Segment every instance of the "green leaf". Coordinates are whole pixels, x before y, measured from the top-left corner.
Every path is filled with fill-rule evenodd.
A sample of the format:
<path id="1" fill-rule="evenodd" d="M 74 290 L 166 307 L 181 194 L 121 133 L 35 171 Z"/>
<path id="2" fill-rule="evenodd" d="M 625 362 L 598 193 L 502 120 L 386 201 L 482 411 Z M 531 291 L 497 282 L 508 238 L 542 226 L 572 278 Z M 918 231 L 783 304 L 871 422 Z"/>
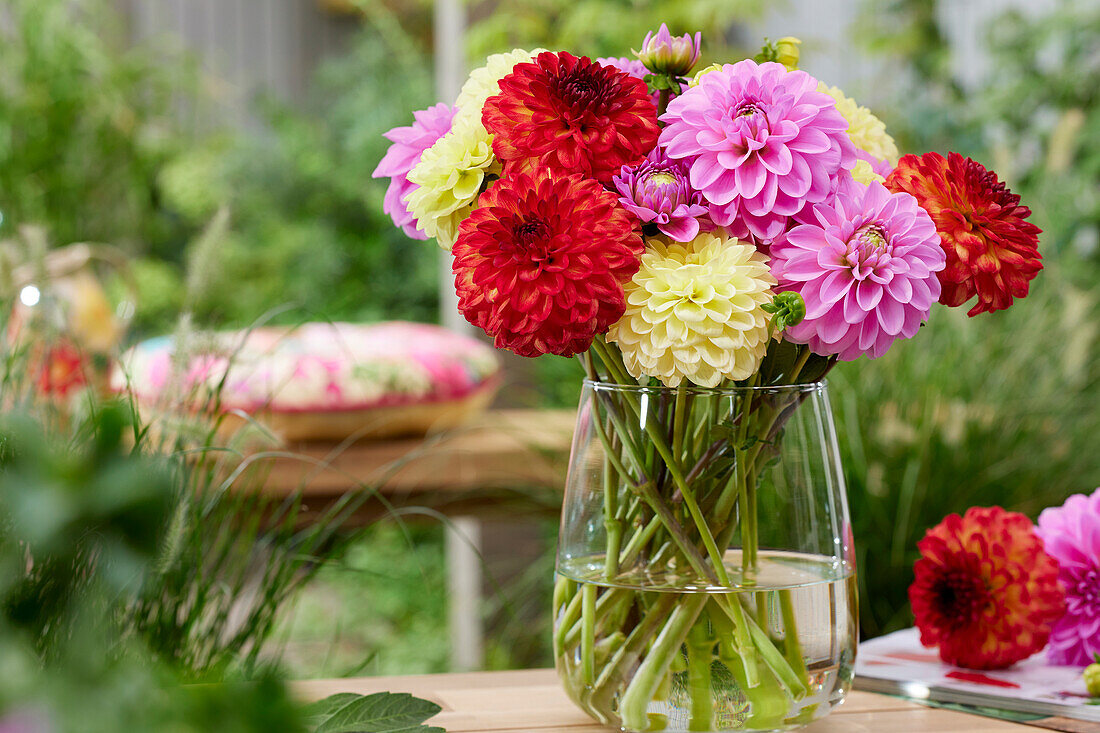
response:
<path id="1" fill-rule="evenodd" d="M 383 692 L 365 696 L 349 693 L 339 693 L 311 705 L 306 711 L 311 725 L 316 725 L 315 733 L 446 733 L 442 728 L 425 726 L 423 722 L 440 712 L 440 705 L 414 697 L 407 693 L 393 693 Z"/>

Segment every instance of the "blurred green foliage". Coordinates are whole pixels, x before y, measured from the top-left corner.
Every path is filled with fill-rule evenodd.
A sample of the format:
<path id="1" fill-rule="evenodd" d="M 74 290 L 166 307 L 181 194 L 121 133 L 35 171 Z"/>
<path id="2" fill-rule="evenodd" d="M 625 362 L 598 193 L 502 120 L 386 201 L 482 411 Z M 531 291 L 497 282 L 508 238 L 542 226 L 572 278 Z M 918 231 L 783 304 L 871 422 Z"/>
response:
<path id="1" fill-rule="evenodd" d="M 381 210 L 387 181 L 369 177 L 389 143 L 380 135 L 392 127 L 411 123 L 411 110 L 429 106 L 432 97 L 429 63 L 415 49 L 385 36 L 376 26 L 367 24 L 347 54 L 320 69 L 310 100 L 293 108 L 268 98 L 258 106 L 269 128 L 263 136 L 237 135 L 215 138 L 178 156 L 161 173 L 159 183 L 167 206 L 198 228 L 222 205 L 229 210 L 230 223 L 221 241 L 200 266 L 208 280 L 205 297 L 192 306 L 201 323 L 250 323 L 272 307 L 289 303 L 298 307 L 285 318 L 378 320 L 390 317 L 431 322 L 437 319 L 437 249 L 434 244 L 408 240 Z M 402 64 L 393 61 L 405 52 Z"/>
<path id="2" fill-rule="evenodd" d="M 147 252 L 171 259 L 183 239 L 172 217 L 159 206 L 155 186 L 157 171 L 169 157 L 184 149 L 191 138 L 177 125 L 172 96 L 194 87 L 192 67 L 182 59 L 154 56 L 144 48 L 127 49 L 114 7 L 104 0 L 8 0 L 3 6 L 4 22 L 0 24 L 0 210 L 8 224 L 38 224 L 48 226 L 56 242 L 92 240 L 125 244 L 134 253 Z"/>
<path id="3" fill-rule="evenodd" d="M 737 49 L 737 25 L 761 16 L 765 5 L 754 0 L 522 0 L 510 2 L 490 2 L 474 8 L 466 42 L 472 66 L 479 66 L 486 55 L 519 47 L 526 48 L 542 47 L 554 50 L 562 49 L 591 57 L 633 57 L 631 49 L 639 47 L 647 32 L 657 29 L 661 22 L 666 23 L 674 34 L 704 31 L 702 65 L 733 57 L 750 55 L 760 44 L 750 41 L 751 48 Z"/>
<path id="4" fill-rule="evenodd" d="M 79 731 L 95 733 L 125 729 L 139 731 L 305 731 L 301 713 L 282 682 L 266 672 L 253 683 L 229 678 L 220 686 L 182 687 L 178 670 L 148 648 L 145 637 L 128 632 L 123 611 L 138 595 L 158 558 L 175 499 L 173 473 L 168 457 L 136 454 L 129 435 L 132 424 L 129 408 L 123 403 L 102 404 L 93 414 L 62 431 L 24 414 L 9 412 L 0 417 L 0 599 L 0 728 L 40 733 Z"/>

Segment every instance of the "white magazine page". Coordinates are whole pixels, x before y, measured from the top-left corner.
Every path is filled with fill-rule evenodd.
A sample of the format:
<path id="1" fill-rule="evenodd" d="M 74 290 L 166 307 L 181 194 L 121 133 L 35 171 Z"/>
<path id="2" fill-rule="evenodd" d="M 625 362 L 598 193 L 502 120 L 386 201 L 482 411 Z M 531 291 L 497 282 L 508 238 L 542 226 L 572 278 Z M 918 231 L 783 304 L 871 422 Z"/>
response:
<path id="1" fill-rule="evenodd" d="M 913 698 L 1001 708 L 1008 710 L 1072 717 L 1084 720 L 1100 721 L 1100 705 L 1092 704 L 1083 680 L 1081 668 L 1047 665 L 1044 653 L 1039 653 L 1005 670 L 975 671 L 952 666 L 941 661 L 936 650 L 920 645 L 918 629 L 910 628 L 861 643 L 858 650 L 856 666 L 856 688 L 901 695 Z"/>

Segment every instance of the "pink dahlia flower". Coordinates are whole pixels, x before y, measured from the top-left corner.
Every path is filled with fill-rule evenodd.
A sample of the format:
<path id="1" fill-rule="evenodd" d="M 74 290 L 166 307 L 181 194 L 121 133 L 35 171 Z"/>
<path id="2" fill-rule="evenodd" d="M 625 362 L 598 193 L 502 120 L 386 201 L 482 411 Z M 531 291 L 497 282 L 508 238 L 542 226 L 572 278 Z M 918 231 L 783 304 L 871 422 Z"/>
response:
<path id="1" fill-rule="evenodd" d="M 672 101 L 661 119 L 667 124 L 659 139 L 669 156 L 690 163 L 690 182 L 710 204 L 712 220 L 741 238 L 749 234 L 767 241 L 782 233 L 789 218 L 810 205 L 826 201 L 841 170 L 854 168 L 857 153 L 847 134 L 848 123 L 837 109 L 834 98 L 817 90 L 818 81 L 803 71 L 788 71 L 782 64 L 745 60 L 701 76 L 697 84 Z"/>
<path id="2" fill-rule="evenodd" d="M 408 195 L 419 187 L 408 180 L 407 175 L 417 165 L 424 151 L 450 130 L 455 110 L 442 102 L 427 109 L 414 112 L 414 125 L 394 128 L 383 134 L 392 144 L 372 174 L 374 178 L 387 177 L 392 178 L 383 201 L 383 211 L 411 238 L 423 240 L 428 237 L 417 229 L 416 218 L 409 212 L 406 202 Z"/>
<path id="3" fill-rule="evenodd" d="M 688 242 L 694 239 L 701 229 L 700 217 L 706 217 L 708 209 L 700 194 L 690 186 L 686 163 L 667 158 L 658 147 L 648 154 L 645 160 L 636 166 L 624 165 L 619 175 L 613 177 L 613 184 L 621 196 L 620 201 L 625 208 L 637 216 L 644 224 L 653 223 L 664 234 L 677 242 Z M 707 229 L 712 228 L 708 219 L 701 222 Z"/>
<path id="4" fill-rule="evenodd" d="M 1054 624 L 1047 649 L 1047 656 L 1051 663 L 1058 665 L 1087 666 L 1094 661 L 1094 655 L 1100 652 L 1100 488 L 1090 495 L 1072 495 L 1061 507 L 1045 509 L 1039 516 L 1037 532 L 1044 543 L 1047 553 L 1054 557 L 1059 566 L 1059 577 L 1066 596 L 1066 614 Z"/>
<path id="5" fill-rule="evenodd" d="M 645 66 L 640 60 L 623 57 L 618 58 L 610 57 L 605 58 L 597 58 L 596 62 L 603 66 L 609 66 L 625 73 L 633 77 L 644 81 L 645 77 L 650 73 Z"/>
<path id="6" fill-rule="evenodd" d="M 945 256 L 932 220 L 912 196 L 892 194 L 878 181 L 868 186 L 853 182 L 841 187 L 832 201 L 812 207 L 817 223 L 798 225 L 771 244 L 772 269 L 780 284 L 777 289 L 798 292 L 806 303 L 806 316 L 800 324 L 787 329 L 785 336 L 789 341 L 808 344 L 814 353 L 847 361 L 865 354 L 874 359 L 885 353 L 895 339 L 913 337 L 941 293 L 936 273 L 945 268 Z"/>

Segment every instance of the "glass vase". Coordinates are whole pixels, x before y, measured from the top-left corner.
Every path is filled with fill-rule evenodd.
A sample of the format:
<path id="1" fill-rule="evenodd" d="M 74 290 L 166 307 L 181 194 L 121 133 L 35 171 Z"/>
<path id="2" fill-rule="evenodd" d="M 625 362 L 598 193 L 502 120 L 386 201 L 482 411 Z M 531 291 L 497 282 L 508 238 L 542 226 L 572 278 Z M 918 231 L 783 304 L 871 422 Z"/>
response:
<path id="1" fill-rule="evenodd" d="M 844 484 L 825 382 L 760 388 L 709 389 L 625 386 L 586 381 L 580 403 L 561 520 L 554 599 L 554 647 L 557 671 L 571 699 L 599 722 L 630 731 L 768 731 L 796 729 L 822 717 L 843 700 L 851 684 L 858 633 L 854 557 Z"/>

